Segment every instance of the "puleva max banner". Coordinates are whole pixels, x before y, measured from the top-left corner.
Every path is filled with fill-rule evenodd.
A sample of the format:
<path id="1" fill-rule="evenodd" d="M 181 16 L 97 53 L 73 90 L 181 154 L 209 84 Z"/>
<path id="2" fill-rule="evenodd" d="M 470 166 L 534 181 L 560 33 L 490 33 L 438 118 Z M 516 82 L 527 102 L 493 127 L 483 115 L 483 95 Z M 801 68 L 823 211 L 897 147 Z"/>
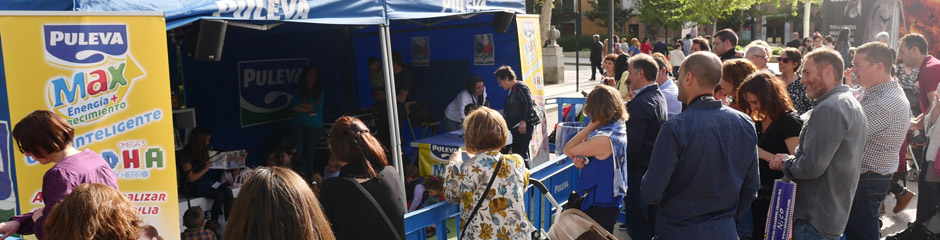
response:
<path id="1" fill-rule="evenodd" d="M 6 103 L 0 105 L 0 116 L 9 116 L 10 130 L 21 119 L 34 110 L 49 110 L 61 115 L 75 128 L 73 146 L 80 150 L 90 149 L 101 155 L 115 172 L 121 192 L 132 202 L 145 224 L 154 226 L 164 239 L 178 239 L 180 230 L 176 183 L 176 172 L 171 112 L 165 23 L 162 14 L 142 13 L 138 15 L 78 12 L 30 13 L 0 13 L 0 49 L 3 59 L 0 83 L 5 84 Z M 27 213 L 44 206 L 41 190 L 43 175 L 53 164 L 42 165 L 12 148 L 12 144 L 7 144 L 4 151 L 11 154 L 15 165 L 16 213 Z M 7 133 L 5 141 L 12 141 Z"/>

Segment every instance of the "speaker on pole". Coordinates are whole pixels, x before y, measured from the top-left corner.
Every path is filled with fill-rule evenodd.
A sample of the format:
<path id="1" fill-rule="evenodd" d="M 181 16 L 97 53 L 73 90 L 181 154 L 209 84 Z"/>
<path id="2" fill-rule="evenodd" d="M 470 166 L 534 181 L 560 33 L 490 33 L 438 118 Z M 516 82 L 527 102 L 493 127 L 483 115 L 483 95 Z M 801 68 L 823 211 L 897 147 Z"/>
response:
<path id="1" fill-rule="evenodd" d="M 208 61 L 220 61 L 227 27 L 227 21 L 214 19 L 202 19 L 200 22 L 194 55 L 195 60 Z"/>
<path id="2" fill-rule="evenodd" d="M 498 33 L 502 34 L 507 33 L 511 25 L 511 24 L 515 17 L 515 13 L 511 12 L 496 12 L 492 21 L 493 27 Z"/>

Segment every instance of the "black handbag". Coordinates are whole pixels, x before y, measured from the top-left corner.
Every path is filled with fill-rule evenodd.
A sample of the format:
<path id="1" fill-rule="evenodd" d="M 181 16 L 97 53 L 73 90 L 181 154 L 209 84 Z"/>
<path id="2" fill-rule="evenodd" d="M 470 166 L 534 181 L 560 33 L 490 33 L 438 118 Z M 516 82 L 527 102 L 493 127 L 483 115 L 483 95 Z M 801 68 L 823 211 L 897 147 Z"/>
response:
<path id="1" fill-rule="evenodd" d="M 582 205 L 584 200 L 589 194 L 591 190 L 587 189 L 583 195 L 578 195 L 576 191 L 572 191 L 569 197 L 567 202 L 563 208 L 564 210 L 571 209 L 576 209 L 580 210 L 581 205 Z"/>
<path id="2" fill-rule="evenodd" d="M 534 126 L 542 123 L 542 121 L 545 117 L 544 116 L 544 111 L 543 107 L 539 105 L 532 99 L 532 107 L 528 110 L 527 116 L 525 120 L 528 125 Z M 515 85 L 511 91 L 517 91 Z M 512 96 L 509 96 L 510 101 L 512 100 Z"/>
<path id="3" fill-rule="evenodd" d="M 541 123 L 544 118 L 543 113 L 544 115 L 544 111 L 542 107 L 536 103 L 535 103 L 533 99 L 532 108 L 528 115 L 527 123 L 533 126 L 541 124 Z"/>

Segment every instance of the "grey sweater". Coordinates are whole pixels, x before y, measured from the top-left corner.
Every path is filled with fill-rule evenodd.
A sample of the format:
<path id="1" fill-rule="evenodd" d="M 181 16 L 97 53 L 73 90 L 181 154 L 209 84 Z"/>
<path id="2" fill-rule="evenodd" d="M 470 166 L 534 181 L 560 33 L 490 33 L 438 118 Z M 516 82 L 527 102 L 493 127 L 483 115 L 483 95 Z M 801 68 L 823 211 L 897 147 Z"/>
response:
<path id="1" fill-rule="evenodd" d="M 819 98 L 819 102 L 812 111 L 809 121 L 805 124 L 800 136 L 799 146 L 794 159 L 784 162 L 783 169 L 784 174 L 797 183 L 797 187 L 794 218 L 807 220 L 824 236 L 831 238 L 838 238 L 845 228 L 861 171 L 861 157 L 867 134 L 867 120 L 862 107 L 845 84 L 831 90 Z"/>

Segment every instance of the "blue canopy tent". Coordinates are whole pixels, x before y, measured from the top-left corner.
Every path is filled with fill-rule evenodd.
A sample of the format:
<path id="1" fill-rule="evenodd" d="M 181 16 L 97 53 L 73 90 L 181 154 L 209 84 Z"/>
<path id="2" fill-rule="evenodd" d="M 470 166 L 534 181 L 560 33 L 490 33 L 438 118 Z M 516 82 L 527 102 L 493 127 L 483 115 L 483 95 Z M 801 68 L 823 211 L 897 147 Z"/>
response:
<path id="1" fill-rule="evenodd" d="M 306 60 L 305 65 L 317 65 L 325 85 L 327 102 L 344 104 L 327 104 L 326 113 L 345 114 L 374 104 L 369 87 L 367 58 L 376 57 L 382 60 L 387 102 L 394 102 L 395 97 L 391 56 L 394 49 L 403 53 L 406 63 L 410 62 L 411 37 L 426 36 L 431 40 L 431 55 L 427 66 L 407 66 L 416 82 L 408 100 L 430 103 L 432 112 L 442 113 L 447 104 L 463 87 L 464 81 L 472 74 L 483 76 L 492 106 L 501 109 L 505 91 L 498 87 L 492 74 L 499 65 L 509 65 L 518 70 L 520 63 L 514 24 L 508 33 L 499 34 L 490 26 L 494 12 L 524 13 L 525 2 L 521 0 L 446 1 L 423 0 L 0 0 L 0 10 L 33 11 L 157 11 L 165 13 L 172 81 L 184 83 L 186 105 L 200 107 L 196 114 L 197 121 L 212 123 L 214 145 L 224 148 L 248 148 L 250 164 L 259 165 L 270 146 L 259 146 L 258 142 L 274 142 L 271 132 L 284 132 L 290 124 L 262 124 L 247 126 L 231 119 L 239 114 L 238 102 L 245 98 L 239 85 L 228 80 L 238 79 L 240 64 L 260 59 Z M 201 19 L 226 19 L 233 27 L 228 29 L 221 62 L 198 62 L 187 54 L 192 46 L 187 44 L 195 38 L 195 22 Z M 500 51 L 492 65 L 473 66 L 473 38 L 474 34 L 493 34 L 495 44 Z M 391 161 L 402 172 L 401 143 L 398 138 L 392 137 Z M 273 106 L 286 104 L 287 97 L 266 99 L 267 95 L 255 98 L 264 99 L 264 104 Z M 397 116 L 397 105 L 388 104 L 388 116 Z M 391 136 L 409 136 L 396 127 L 391 127 Z M 389 126 L 402 126 L 397 117 L 389 117 Z"/>

